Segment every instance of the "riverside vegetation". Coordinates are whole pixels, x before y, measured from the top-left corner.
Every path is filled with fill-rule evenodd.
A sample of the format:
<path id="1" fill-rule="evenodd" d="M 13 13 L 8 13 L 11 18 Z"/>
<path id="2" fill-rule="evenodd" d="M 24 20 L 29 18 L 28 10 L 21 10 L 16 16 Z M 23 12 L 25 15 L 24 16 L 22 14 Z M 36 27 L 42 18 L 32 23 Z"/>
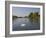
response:
<path id="1" fill-rule="evenodd" d="M 40 14 L 39 16 L 38 12 L 33 13 L 32 11 L 28 16 L 23 17 L 13 16 L 13 20 L 15 18 L 29 18 L 27 19 L 34 21 L 32 22 L 36 21 L 39 21 L 40 19 Z"/>

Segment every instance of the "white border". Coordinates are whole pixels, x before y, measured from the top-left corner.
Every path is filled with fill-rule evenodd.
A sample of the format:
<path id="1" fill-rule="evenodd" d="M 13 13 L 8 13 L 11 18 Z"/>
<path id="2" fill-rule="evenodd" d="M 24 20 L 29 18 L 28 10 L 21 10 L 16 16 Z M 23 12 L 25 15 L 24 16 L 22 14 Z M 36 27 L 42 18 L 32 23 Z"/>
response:
<path id="1" fill-rule="evenodd" d="M 20 34 L 31 33 L 31 34 L 34 33 L 42 33 L 43 31 L 43 7 L 40 5 L 20 5 L 16 4 L 18 5 L 14 4 L 10 4 L 10 34 Z M 40 30 L 35 30 L 23 31 L 12 31 L 12 9 L 13 5 L 15 7 L 29 7 L 40 8 Z"/>

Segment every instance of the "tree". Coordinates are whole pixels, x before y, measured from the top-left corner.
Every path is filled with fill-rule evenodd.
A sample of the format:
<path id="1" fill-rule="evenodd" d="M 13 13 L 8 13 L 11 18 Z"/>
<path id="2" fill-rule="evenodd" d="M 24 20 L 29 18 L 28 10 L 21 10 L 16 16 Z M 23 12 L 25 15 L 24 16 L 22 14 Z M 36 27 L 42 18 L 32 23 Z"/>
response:
<path id="1" fill-rule="evenodd" d="M 37 19 L 37 22 L 40 18 L 40 14 L 39 16 L 38 12 L 32 13 L 34 12 L 31 12 L 28 17 L 29 17 L 30 20 L 36 21 Z"/>

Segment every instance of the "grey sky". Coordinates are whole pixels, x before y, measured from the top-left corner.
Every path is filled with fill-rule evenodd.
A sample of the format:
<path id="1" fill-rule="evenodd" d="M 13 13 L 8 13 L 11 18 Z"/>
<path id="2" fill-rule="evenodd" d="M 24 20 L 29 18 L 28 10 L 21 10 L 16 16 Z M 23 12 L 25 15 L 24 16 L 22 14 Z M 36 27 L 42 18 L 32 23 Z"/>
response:
<path id="1" fill-rule="evenodd" d="M 12 15 L 15 16 L 22 17 L 27 16 L 32 12 L 40 12 L 40 8 L 33 8 L 29 7 L 31 8 L 27 7 L 12 7 Z"/>

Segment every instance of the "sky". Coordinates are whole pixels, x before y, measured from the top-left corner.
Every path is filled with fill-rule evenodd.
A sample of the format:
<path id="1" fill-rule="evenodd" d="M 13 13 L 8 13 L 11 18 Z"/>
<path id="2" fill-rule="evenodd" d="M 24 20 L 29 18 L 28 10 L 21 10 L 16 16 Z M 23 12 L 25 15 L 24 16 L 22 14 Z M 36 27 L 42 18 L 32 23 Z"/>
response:
<path id="1" fill-rule="evenodd" d="M 39 13 L 40 12 L 40 8 L 33 8 L 29 7 L 31 8 L 27 7 L 12 7 L 12 15 L 15 16 L 22 17 L 27 16 L 32 12 L 38 12 Z"/>

